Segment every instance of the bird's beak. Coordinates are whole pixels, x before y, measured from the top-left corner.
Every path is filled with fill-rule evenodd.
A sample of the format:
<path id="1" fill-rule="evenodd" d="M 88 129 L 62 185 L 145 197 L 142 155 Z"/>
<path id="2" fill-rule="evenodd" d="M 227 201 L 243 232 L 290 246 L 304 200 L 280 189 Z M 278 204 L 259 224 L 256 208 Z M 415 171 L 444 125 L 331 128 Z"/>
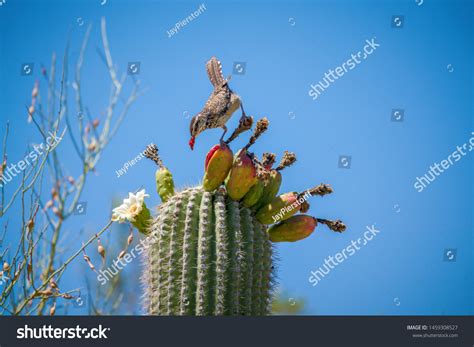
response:
<path id="1" fill-rule="evenodd" d="M 192 136 L 189 142 L 189 145 L 192 151 L 194 149 L 195 139 L 195 138 L 196 137 Z"/>

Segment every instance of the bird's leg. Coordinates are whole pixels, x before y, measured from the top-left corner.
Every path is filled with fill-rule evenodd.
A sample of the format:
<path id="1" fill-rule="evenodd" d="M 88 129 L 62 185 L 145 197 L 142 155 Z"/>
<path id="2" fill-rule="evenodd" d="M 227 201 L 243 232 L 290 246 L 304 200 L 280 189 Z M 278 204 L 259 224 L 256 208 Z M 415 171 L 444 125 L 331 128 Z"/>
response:
<path id="1" fill-rule="evenodd" d="M 253 123 L 253 118 L 246 115 L 245 111 L 243 107 L 243 103 L 241 102 L 240 102 L 240 107 L 242 111 L 242 113 L 241 117 L 239 121 L 239 128 L 242 128 L 241 132 L 248 130 L 252 127 Z"/>
<path id="2" fill-rule="evenodd" d="M 242 114 L 241 119 L 246 117 L 246 114 L 243 107 L 243 103 L 241 101 L 240 103 L 240 107 L 242 111 Z"/>
<path id="3" fill-rule="evenodd" d="M 227 127 L 225 125 L 223 126 L 222 127 L 224 131 L 220 139 L 220 144 L 221 146 L 225 145 L 226 142 L 224 142 L 224 137 L 227 131 Z"/>

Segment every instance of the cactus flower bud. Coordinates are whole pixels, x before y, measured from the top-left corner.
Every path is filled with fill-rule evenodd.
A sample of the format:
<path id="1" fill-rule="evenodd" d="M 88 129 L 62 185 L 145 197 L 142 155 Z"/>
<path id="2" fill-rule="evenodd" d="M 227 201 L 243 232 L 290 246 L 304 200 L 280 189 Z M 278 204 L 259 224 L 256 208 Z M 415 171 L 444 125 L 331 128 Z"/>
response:
<path id="1" fill-rule="evenodd" d="M 166 202 L 170 197 L 174 195 L 174 183 L 173 178 L 171 172 L 166 168 L 164 167 L 157 170 L 155 175 L 157 192 L 163 202 Z"/>
<path id="2" fill-rule="evenodd" d="M 257 183 L 257 171 L 253 161 L 245 149 L 238 151 L 235 157 L 233 163 L 230 173 L 226 181 L 227 192 L 231 199 L 237 201 L 242 199 L 247 193 L 251 188 L 251 187 Z"/>
<path id="3" fill-rule="evenodd" d="M 157 192 L 163 202 L 166 202 L 170 197 L 174 195 L 174 183 L 173 178 L 171 173 L 163 164 L 158 154 L 158 147 L 154 144 L 150 144 L 143 153 L 146 157 L 155 162 L 158 167 L 155 176 Z"/>
<path id="4" fill-rule="evenodd" d="M 317 225 L 317 221 L 314 217 L 307 215 L 297 215 L 270 227 L 268 231 L 269 235 L 269 239 L 273 242 L 293 242 L 298 241 L 307 237 L 313 232 Z"/>
<path id="5" fill-rule="evenodd" d="M 225 179 L 228 175 L 233 163 L 233 154 L 229 147 L 225 144 L 221 145 L 218 144 L 211 148 L 207 155 L 205 163 L 205 174 L 203 180 L 203 187 L 205 191 L 212 191 L 219 187 L 223 183 Z"/>

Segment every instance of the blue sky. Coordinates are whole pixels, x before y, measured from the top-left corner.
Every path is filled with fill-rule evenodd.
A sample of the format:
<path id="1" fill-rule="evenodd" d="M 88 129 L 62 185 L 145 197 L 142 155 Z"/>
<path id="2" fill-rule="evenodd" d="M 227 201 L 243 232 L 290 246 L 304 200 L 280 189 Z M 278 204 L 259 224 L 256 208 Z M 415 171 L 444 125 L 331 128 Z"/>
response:
<path id="1" fill-rule="evenodd" d="M 349 227 L 344 234 L 334 234 L 319 226 L 312 236 L 301 242 L 277 245 L 280 261 L 278 276 L 281 287 L 295 297 L 305 297 L 307 304 L 306 314 L 336 315 L 351 314 L 473 314 L 473 159 L 470 153 L 457 162 L 419 194 L 413 186 L 417 177 L 424 175 L 432 164 L 447 158 L 458 146 L 468 141 L 474 128 L 472 96 L 473 58 L 472 4 L 467 1 L 231 1 L 204 1 L 207 10 L 169 39 L 166 31 L 198 9 L 202 1 L 109 1 L 101 7 L 100 1 L 8 1 L 0 9 L 0 123 L 3 132 L 7 119 L 11 124 L 10 160 L 15 162 L 23 157 L 26 143 L 41 141 L 39 135 L 27 121 L 24 111 L 35 79 L 39 79 L 41 63 L 49 67 L 52 51 L 62 59 L 69 29 L 71 33 L 71 59 L 75 62 L 87 24 L 93 25 L 89 47 L 86 53 L 83 74 L 84 100 L 93 114 L 103 118 L 109 91 L 108 76 L 95 48 L 100 46 L 100 17 L 106 17 L 112 55 L 121 72 L 126 70 L 129 62 L 140 62 L 139 80 L 148 91 L 136 101 L 122 127 L 108 147 L 81 200 L 87 201 L 87 214 L 71 220 L 66 227 L 72 243 L 81 227 L 90 236 L 108 221 L 112 197 L 123 196 L 143 185 L 152 194 L 148 206 L 160 203 L 154 192 L 154 166 L 143 159 L 118 179 L 115 172 L 132 159 L 150 142 L 156 142 L 178 186 L 197 184 L 202 177 L 204 154 L 220 137 L 220 130 L 209 131 L 198 138 L 194 153 L 188 150 L 188 116 L 199 110 L 212 90 L 203 65 L 213 54 L 222 61 L 225 76 L 232 74 L 234 62 L 246 62 L 245 75 L 234 74 L 230 86 L 243 98 L 248 115 L 270 118 L 270 129 L 255 146 L 255 152 L 294 150 L 299 162 L 284 172 L 282 191 L 299 191 L 323 182 L 332 184 L 335 194 L 312 200 L 311 215 L 327 218 L 341 218 Z M 374 223 L 381 232 L 358 252 L 339 265 L 314 288 L 308 281 L 309 273 L 323 264 L 325 258 L 341 251 Z M 315 101 L 307 94 L 311 84 L 322 80 L 325 73 L 346 61 L 374 37 L 380 45 L 372 55 L 333 83 Z M 80 170 L 68 139 L 56 149 L 65 156 L 63 163 L 73 174 Z M 67 287 L 83 286 L 83 280 L 71 273 L 65 277 Z M 404 109 L 404 122 L 391 122 L 392 109 Z M 34 62 L 33 75 L 21 76 L 21 64 Z M 339 168 L 340 155 L 351 156 L 350 169 Z M 456 261 L 445 261 L 445 250 L 456 249 Z M 21 209 L 16 205 L 8 217 L 13 223 Z M 401 27 L 393 27 L 394 16 L 403 16 Z M 87 271 L 84 263 L 78 260 L 72 269 Z M 136 281 L 138 271 L 129 271 L 130 282 Z M 234 150 L 246 141 L 245 136 L 234 143 Z M 237 113 L 230 122 L 231 129 L 238 119 Z"/>

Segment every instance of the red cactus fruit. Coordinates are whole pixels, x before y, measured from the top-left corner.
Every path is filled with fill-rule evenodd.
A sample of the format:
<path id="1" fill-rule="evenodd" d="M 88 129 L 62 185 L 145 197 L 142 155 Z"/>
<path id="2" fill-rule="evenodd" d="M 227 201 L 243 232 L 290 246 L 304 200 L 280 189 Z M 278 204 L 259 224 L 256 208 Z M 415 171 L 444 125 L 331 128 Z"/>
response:
<path id="1" fill-rule="evenodd" d="M 223 183 L 225 179 L 228 175 L 233 163 L 233 154 L 229 147 L 225 144 L 221 145 L 217 144 L 211 148 L 206 157 L 205 164 L 205 174 L 203 180 L 203 186 L 204 190 L 208 191 L 212 191 L 219 187 Z"/>
<path id="2" fill-rule="evenodd" d="M 233 163 L 230 173 L 226 181 L 226 186 L 228 195 L 235 201 L 241 200 L 245 195 L 251 188 L 251 187 L 257 183 L 257 170 L 251 157 L 250 157 L 245 149 L 238 151 L 235 157 Z"/>

